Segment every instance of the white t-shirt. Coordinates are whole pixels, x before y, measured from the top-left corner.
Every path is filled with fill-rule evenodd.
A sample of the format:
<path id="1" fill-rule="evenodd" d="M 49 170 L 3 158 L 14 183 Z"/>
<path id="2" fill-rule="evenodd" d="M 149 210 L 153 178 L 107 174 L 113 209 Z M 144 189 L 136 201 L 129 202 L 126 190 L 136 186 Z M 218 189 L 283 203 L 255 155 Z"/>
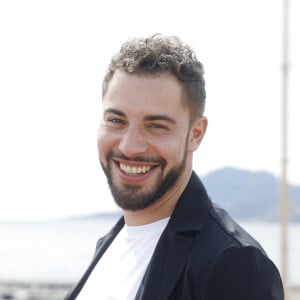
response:
<path id="1" fill-rule="evenodd" d="M 150 224 L 139 226 L 131 226 L 125 225 L 101 258 L 77 298 L 77 300 L 133 300 L 135 297 L 140 284 L 158 241 L 170 218 L 166 218 Z"/>

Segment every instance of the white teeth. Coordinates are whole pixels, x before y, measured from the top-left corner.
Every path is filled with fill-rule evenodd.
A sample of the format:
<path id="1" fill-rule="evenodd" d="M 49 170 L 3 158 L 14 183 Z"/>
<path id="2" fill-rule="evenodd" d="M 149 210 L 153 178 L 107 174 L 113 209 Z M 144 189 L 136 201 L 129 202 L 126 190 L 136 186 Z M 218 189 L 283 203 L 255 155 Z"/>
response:
<path id="1" fill-rule="evenodd" d="M 130 166 L 123 163 L 120 163 L 120 169 L 124 172 L 128 174 L 133 174 L 133 175 L 146 173 L 147 172 L 151 170 L 151 166 Z"/>

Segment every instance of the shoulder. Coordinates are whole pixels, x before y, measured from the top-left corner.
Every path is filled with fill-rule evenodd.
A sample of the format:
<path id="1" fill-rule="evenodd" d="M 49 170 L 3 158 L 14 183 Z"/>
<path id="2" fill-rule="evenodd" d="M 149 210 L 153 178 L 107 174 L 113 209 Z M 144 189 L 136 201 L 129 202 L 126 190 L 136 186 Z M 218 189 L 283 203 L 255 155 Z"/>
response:
<path id="1" fill-rule="evenodd" d="M 259 249 L 264 253 L 264 251 L 262 247 L 257 240 L 253 237 L 239 224 L 231 217 L 227 211 L 220 207 L 214 204 L 214 206 L 210 209 L 206 224 L 208 231 L 213 232 L 214 239 L 220 239 L 224 243 L 228 245 L 228 247 L 237 246 L 252 246 Z"/>

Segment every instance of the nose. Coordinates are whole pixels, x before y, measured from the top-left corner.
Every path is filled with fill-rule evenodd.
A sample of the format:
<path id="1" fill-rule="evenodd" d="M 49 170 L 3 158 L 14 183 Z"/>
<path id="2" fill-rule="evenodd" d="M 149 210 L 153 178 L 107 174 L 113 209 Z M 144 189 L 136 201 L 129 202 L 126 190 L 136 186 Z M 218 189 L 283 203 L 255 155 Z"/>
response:
<path id="1" fill-rule="evenodd" d="M 126 131 L 122 136 L 120 140 L 119 146 L 119 150 L 126 156 L 129 157 L 133 157 L 138 155 L 143 154 L 147 151 L 147 142 L 143 134 L 140 129 L 132 126 L 133 127 L 128 127 Z"/>

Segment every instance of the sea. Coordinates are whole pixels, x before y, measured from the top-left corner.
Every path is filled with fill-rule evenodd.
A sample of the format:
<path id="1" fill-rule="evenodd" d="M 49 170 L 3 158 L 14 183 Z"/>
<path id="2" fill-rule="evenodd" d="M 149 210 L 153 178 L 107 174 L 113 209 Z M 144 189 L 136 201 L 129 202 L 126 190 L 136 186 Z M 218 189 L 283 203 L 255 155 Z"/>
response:
<path id="1" fill-rule="evenodd" d="M 65 284 L 71 284 L 77 281 L 88 265 L 91 260 L 94 253 L 97 240 L 107 232 L 118 219 L 115 215 L 109 216 L 81 219 L 72 219 L 28 222 L 4 221 L 0 221 L 0 282 L 52 283 Z M 249 221 L 239 221 L 240 224 L 252 235 L 256 238 L 279 269 L 281 264 L 280 257 L 280 225 L 276 223 Z M 291 223 L 288 230 L 288 284 L 292 286 L 300 286 L 300 223 Z"/>

